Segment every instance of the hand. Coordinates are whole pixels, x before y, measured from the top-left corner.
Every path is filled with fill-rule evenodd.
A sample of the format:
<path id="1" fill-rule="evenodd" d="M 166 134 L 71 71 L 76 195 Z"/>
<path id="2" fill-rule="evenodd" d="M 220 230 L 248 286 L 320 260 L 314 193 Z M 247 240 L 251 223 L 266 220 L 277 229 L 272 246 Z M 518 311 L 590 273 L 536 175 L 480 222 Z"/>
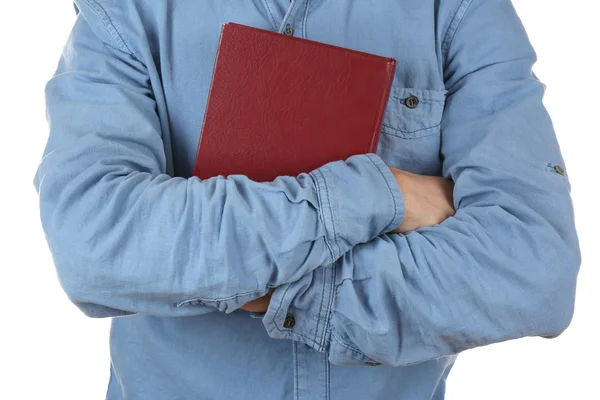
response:
<path id="1" fill-rule="evenodd" d="M 271 289 L 271 291 L 266 295 L 260 298 L 250 301 L 245 304 L 240 308 L 246 311 L 259 313 L 266 312 L 269 306 L 272 294 L 275 289 Z"/>
<path id="2" fill-rule="evenodd" d="M 433 176 L 420 175 L 397 169 L 393 167 L 389 167 L 397 181 L 403 194 L 405 202 L 405 213 L 403 221 L 399 227 L 393 231 L 397 233 L 404 233 L 428 226 L 432 226 L 440 223 L 455 214 L 453 202 L 453 193 L 454 185 L 452 181 L 441 177 Z"/>

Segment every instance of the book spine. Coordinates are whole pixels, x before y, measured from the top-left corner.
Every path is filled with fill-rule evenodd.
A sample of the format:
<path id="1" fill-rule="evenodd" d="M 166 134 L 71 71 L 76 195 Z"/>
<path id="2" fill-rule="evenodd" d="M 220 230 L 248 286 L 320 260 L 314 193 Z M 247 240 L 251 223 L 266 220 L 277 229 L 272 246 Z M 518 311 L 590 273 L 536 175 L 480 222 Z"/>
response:
<path id="1" fill-rule="evenodd" d="M 213 91 L 213 87 L 218 64 L 221 47 L 221 44 L 231 25 L 230 23 L 226 23 L 222 25 L 220 34 L 219 39 L 217 51 L 215 58 L 211 82 L 208 93 L 207 102 L 206 102 L 204 118 L 200 129 L 200 133 L 197 147 L 196 152 L 196 156 L 193 170 L 192 175 L 198 177 L 202 179 L 202 172 L 200 166 L 201 161 L 199 157 L 200 155 L 202 143 L 202 139 L 204 136 L 204 129 L 209 110 L 209 106 L 210 104 Z"/>
<path id="2" fill-rule="evenodd" d="M 396 59 L 389 58 L 387 65 L 387 80 L 381 93 L 381 95 L 377 115 L 375 121 L 375 125 L 373 130 L 371 143 L 369 147 L 369 152 L 374 153 L 376 152 L 380 134 L 382 124 L 386 107 L 388 101 L 395 72 L 396 64 Z"/>

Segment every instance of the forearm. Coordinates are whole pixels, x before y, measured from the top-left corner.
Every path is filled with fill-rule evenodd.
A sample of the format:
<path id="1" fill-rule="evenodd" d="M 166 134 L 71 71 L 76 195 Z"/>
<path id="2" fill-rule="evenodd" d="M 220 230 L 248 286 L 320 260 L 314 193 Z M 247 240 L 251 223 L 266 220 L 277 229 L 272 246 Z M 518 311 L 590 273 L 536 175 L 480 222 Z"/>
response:
<path id="1" fill-rule="evenodd" d="M 231 311 L 245 302 L 261 295 L 269 288 L 293 281 L 320 265 L 331 263 L 338 252 L 367 238 L 367 230 L 349 226 L 345 232 L 339 224 L 334 234 L 322 221 L 323 205 L 319 203 L 318 192 L 310 175 L 281 178 L 270 184 L 258 184 L 242 177 L 202 181 L 133 172 L 110 180 L 106 178 L 113 170 L 100 165 L 77 168 L 75 164 L 60 161 L 50 168 L 51 155 L 41 167 L 40 205 L 43 225 L 63 284 L 73 300 L 80 304 L 91 303 L 132 312 L 189 314 L 204 310 L 193 307 L 178 308 L 182 305 L 199 305 L 191 300 L 200 300 L 223 311 Z M 359 164 L 363 174 L 369 171 L 380 174 L 361 158 L 338 164 L 337 174 L 342 177 Z M 391 222 L 393 206 L 389 203 L 389 213 L 378 222 L 374 215 L 372 229 L 381 230 Z M 383 177 L 369 177 L 383 184 Z M 333 185 L 328 190 L 335 192 Z"/>
<path id="2" fill-rule="evenodd" d="M 34 180 L 39 196 L 42 225 L 63 287 L 73 302 L 89 315 L 101 317 L 138 313 L 157 315 L 190 315 L 216 310 L 229 312 L 264 294 L 272 287 L 294 281 L 320 265 L 331 263 L 355 245 L 395 228 L 401 219 L 401 193 L 389 188 L 396 181 L 377 155 L 358 155 L 347 160 L 334 162 L 296 177 L 281 177 L 272 182 L 257 183 L 242 175 L 207 179 L 174 177 L 167 175 L 161 126 L 144 66 L 111 43 L 112 37 L 103 30 L 94 32 L 83 18 L 79 16 L 55 75 L 46 87 L 47 113 L 52 131 Z"/>
<path id="3" fill-rule="evenodd" d="M 493 182 L 500 191 L 509 184 L 518 193 L 537 193 L 524 202 L 518 197 L 502 195 L 499 202 L 499 192 L 480 193 L 472 203 L 459 209 L 456 214 L 439 225 L 419 229 L 406 235 L 384 234 L 367 243 L 357 245 L 333 265 L 320 268 L 297 282 L 275 289 L 264 322 L 270 336 L 301 341 L 318 350 L 328 352 L 330 362 L 337 364 L 353 364 L 378 362 L 394 366 L 403 366 L 457 353 L 467 349 L 526 336 L 556 337 L 569 325 L 573 311 L 575 285 L 580 257 L 566 181 L 541 170 L 533 182 L 496 179 L 498 174 L 482 175 L 472 178 Z M 294 316 L 296 324 L 291 330 L 283 328 L 287 313 Z M 459 185 L 458 194 L 468 189 Z"/>
<path id="4" fill-rule="evenodd" d="M 542 101 L 544 87 L 531 72 L 536 56 L 509 0 L 465 1 L 470 6 L 450 45 L 445 75 L 449 95 L 445 106 L 441 127 L 443 175 L 456 183 L 453 191 L 456 214 L 440 224 L 404 234 L 384 234 L 367 243 L 357 245 L 332 267 L 319 268 L 300 281 L 276 289 L 263 321 L 270 336 L 301 341 L 320 351 L 327 351 L 331 363 L 348 364 L 374 361 L 396 366 L 408 365 L 455 353 L 475 347 L 526 336 L 556 337 L 569 325 L 573 312 L 575 286 L 581 258 L 575 224 L 568 177 L 551 122 Z M 296 324 L 290 330 L 282 327 L 287 312 L 295 316 Z M 405 192 L 407 215 L 413 212 L 410 199 Z"/>

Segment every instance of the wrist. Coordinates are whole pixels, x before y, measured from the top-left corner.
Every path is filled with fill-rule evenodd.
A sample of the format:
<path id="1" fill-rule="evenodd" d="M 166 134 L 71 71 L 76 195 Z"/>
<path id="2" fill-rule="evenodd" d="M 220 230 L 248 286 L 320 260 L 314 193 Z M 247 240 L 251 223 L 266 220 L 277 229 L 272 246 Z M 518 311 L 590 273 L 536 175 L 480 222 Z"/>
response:
<path id="1" fill-rule="evenodd" d="M 412 173 L 398 169 L 394 167 L 389 167 L 404 198 L 404 217 L 400 225 L 394 229 L 395 232 L 400 233 L 404 233 L 411 229 L 407 227 L 414 225 L 414 213 L 415 209 L 414 202 L 414 180 L 412 177 Z"/>
<path id="2" fill-rule="evenodd" d="M 390 167 L 395 179 L 403 194 L 405 206 L 404 218 L 401 224 L 394 231 L 398 233 L 406 233 L 424 227 L 430 227 L 441 223 L 446 219 L 454 215 L 455 211 L 453 203 L 453 184 L 450 180 L 437 176 L 420 175 Z"/>
<path id="3" fill-rule="evenodd" d="M 403 202 L 402 195 L 392 174 L 383 161 L 374 153 L 354 155 L 343 161 L 337 161 L 326 164 L 310 173 L 314 180 L 318 196 L 321 219 L 325 228 L 326 240 L 331 253 L 330 263 L 336 260 L 357 244 L 367 242 L 380 235 L 391 231 L 400 224 L 403 214 Z"/>

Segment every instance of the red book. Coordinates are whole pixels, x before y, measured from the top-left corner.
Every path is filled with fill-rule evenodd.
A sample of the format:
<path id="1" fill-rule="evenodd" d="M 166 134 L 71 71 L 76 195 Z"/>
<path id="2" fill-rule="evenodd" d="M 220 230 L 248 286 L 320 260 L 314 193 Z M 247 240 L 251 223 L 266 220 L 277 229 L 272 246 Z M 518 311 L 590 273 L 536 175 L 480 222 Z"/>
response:
<path id="1" fill-rule="evenodd" d="M 228 22 L 222 29 L 193 175 L 203 179 L 219 175 L 243 174 L 256 181 L 270 181 L 281 175 L 296 176 L 303 172 L 309 172 L 331 161 L 343 160 L 353 155 L 376 151 L 383 116 L 395 70 L 396 61 L 392 59 Z"/>

